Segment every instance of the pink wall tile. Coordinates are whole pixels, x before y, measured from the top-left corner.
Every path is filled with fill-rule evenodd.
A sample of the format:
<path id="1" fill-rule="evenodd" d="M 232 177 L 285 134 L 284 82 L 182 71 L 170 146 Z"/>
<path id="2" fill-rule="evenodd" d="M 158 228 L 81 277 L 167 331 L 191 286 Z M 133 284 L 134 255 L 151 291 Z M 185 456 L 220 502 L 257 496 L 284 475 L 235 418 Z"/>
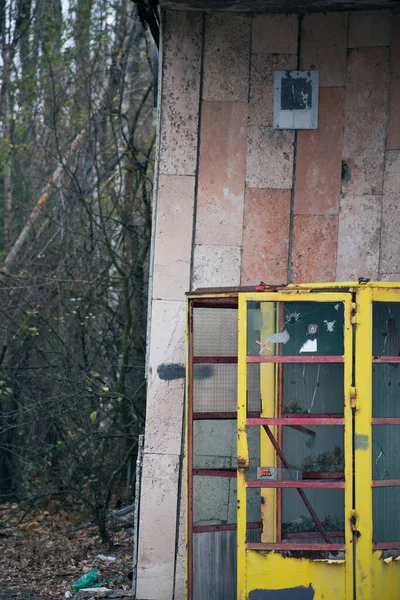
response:
<path id="1" fill-rule="evenodd" d="M 196 230 L 196 244 L 241 245 L 245 178 L 247 121 L 247 104 L 243 103 L 219 102 L 204 102 L 202 108 L 199 175 Z"/>
<path id="2" fill-rule="evenodd" d="M 400 149 L 400 16 L 397 15 L 393 17 L 393 34 L 390 58 L 390 80 L 389 103 L 389 116 L 387 141 L 386 145 L 387 149 Z"/>
<path id="3" fill-rule="evenodd" d="M 322 282 L 335 280 L 337 248 L 338 228 L 338 216 L 312 215 L 295 215 L 294 220 L 292 258 L 292 271 L 291 282 Z"/>
<path id="4" fill-rule="evenodd" d="M 261 280 L 273 284 L 279 284 L 286 283 L 287 277 L 290 216 L 290 190 L 262 189 L 250 189 L 246 189 L 244 217 L 243 238 L 242 272 L 241 281 L 242 285 L 256 284 Z"/>
<path id="5" fill-rule="evenodd" d="M 338 214 L 340 193 L 344 97 L 344 88 L 321 88 L 319 99 L 319 117 L 318 130 L 298 131 L 297 145 L 294 208 L 294 212 L 298 214 Z"/>
<path id="6" fill-rule="evenodd" d="M 383 186 L 384 154 L 386 131 L 388 79 L 388 48 L 363 48 L 351 50 L 348 56 L 345 105 L 345 120 L 343 144 L 343 158 L 347 165 L 348 176 L 342 187 L 343 192 L 358 196 L 365 194 L 382 194 Z"/>
<path id="7" fill-rule="evenodd" d="M 289 54 L 296 54 L 298 45 L 298 15 L 274 14 L 276 15 L 257 15 L 253 18 L 252 29 L 252 53 L 258 53 Z"/>
<path id="8" fill-rule="evenodd" d="M 285 70 L 294 70 L 297 66 L 297 57 L 293 54 L 254 54 L 251 59 L 250 86 L 249 113 L 249 125 L 272 126 L 273 122 L 274 77 L 274 71 Z"/>
<path id="9" fill-rule="evenodd" d="M 349 21 L 348 48 L 360 47 L 390 46 L 392 27 L 392 14 L 391 10 L 365 10 L 363 11 L 350 12 Z"/>
<path id="10" fill-rule="evenodd" d="M 305 16 L 302 22 L 301 51 L 301 69 L 306 70 L 310 69 L 319 70 L 320 85 L 324 87 L 336 87 L 345 85 L 347 49 L 348 12 L 334 12 L 325 14 L 318 13 Z"/>
<path id="11" fill-rule="evenodd" d="M 247 101 L 248 94 L 250 50 L 251 17 L 226 13 L 212 13 L 207 15 L 206 25 L 204 67 L 203 100 L 232 101 Z"/>
<path id="12" fill-rule="evenodd" d="M 183 175 L 194 175 L 196 170 L 198 132 L 198 111 L 200 91 L 200 76 L 202 45 L 202 15 L 194 12 L 183 11 L 176 13 L 168 13 L 164 30 L 163 50 L 164 60 L 163 69 L 162 102 L 160 137 L 160 153 L 159 172 L 164 174 Z"/>
<path id="13" fill-rule="evenodd" d="M 336 279 L 340 281 L 354 281 L 361 277 L 368 277 L 372 279 L 377 279 L 378 275 L 380 239 L 381 230 L 382 196 L 365 196 L 345 196 L 341 198 L 339 222 L 338 253 Z"/>

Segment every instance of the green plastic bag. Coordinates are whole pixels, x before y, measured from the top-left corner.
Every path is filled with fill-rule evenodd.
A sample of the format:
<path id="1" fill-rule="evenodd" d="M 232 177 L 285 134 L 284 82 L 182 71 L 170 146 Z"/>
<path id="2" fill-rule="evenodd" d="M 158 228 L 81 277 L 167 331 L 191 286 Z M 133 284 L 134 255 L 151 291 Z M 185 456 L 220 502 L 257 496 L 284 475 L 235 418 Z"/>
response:
<path id="1" fill-rule="evenodd" d="M 74 582 L 72 584 L 72 588 L 76 591 L 80 590 L 84 588 L 89 587 L 93 584 L 97 584 L 98 580 L 99 571 L 96 569 L 91 569 L 90 571 Z"/>

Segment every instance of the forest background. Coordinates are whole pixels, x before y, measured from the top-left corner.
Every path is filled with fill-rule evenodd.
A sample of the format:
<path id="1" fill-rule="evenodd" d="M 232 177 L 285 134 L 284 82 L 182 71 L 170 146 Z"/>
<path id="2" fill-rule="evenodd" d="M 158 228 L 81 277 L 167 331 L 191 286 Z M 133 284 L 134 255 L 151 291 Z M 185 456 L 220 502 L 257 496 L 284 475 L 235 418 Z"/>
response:
<path id="1" fill-rule="evenodd" d="M 151 231 L 151 207 L 155 126 L 154 93 L 155 51 L 131 0 L 0 0 L 0 431 L 0 502 L 15 503 L 24 510 L 71 510 L 96 523 L 102 542 L 109 540 L 108 511 L 133 502 L 138 436 L 143 432 L 145 412 L 145 346 L 148 274 Z"/>

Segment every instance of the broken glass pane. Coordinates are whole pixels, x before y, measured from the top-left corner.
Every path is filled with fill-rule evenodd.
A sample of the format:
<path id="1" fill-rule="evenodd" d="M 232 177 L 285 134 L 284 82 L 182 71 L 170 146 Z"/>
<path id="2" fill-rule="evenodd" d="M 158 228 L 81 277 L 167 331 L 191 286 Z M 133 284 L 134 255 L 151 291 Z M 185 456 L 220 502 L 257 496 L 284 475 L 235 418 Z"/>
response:
<path id="1" fill-rule="evenodd" d="M 400 356 L 400 303 L 389 303 L 373 302 L 373 356 Z"/>
<path id="2" fill-rule="evenodd" d="M 315 355 L 342 356 L 344 352 L 344 312 L 343 303 L 293 302 L 249 302 L 247 314 L 247 355 L 252 356 L 262 355 L 305 356 Z"/>
<path id="3" fill-rule="evenodd" d="M 384 364 L 375 363 L 373 366 L 373 394 L 372 409 L 374 418 L 400 417 L 400 363 Z"/>
<path id="4" fill-rule="evenodd" d="M 343 415 L 344 407 L 344 395 L 343 364 L 334 363 L 330 364 L 323 363 L 315 364 L 291 364 L 286 363 L 281 366 L 283 385 L 282 413 L 295 415 L 308 414 L 326 414 Z"/>
<path id="5" fill-rule="evenodd" d="M 400 487 L 376 487 L 372 489 L 373 513 L 373 543 L 386 542 L 399 542 L 400 549 L 400 520 L 398 517 L 400 502 Z"/>
<path id="6" fill-rule="evenodd" d="M 314 520 L 308 511 L 304 503 L 295 489 L 282 489 L 282 540 L 298 543 L 324 543 L 325 541 L 322 537 L 318 535 L 318 529 Z M 340 535 L 344 530 L 344 489 L 304 489 L 306 496 L 317 515 L 323 527 L 327 533 L 334 532 L 336 535 L 329 536 L 331 543 L 344 543 L 344 534 Z M 311 537 L 307 538 L 306 533 L 311 533 Z"/>

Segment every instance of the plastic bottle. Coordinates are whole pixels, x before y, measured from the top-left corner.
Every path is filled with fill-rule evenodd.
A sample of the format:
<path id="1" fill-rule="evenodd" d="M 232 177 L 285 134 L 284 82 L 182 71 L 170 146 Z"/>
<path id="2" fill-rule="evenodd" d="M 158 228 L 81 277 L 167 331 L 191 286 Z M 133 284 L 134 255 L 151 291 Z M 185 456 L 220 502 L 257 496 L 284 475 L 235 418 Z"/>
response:
<path id="1" fill-rule="evenodd" d="M 98 582 L 98 578 L 99 572 L 97 569 L 91 569 L 90 571 L 74 582 L 72 584 L 72 588 L 77 591 L 90 586 Z"/>

